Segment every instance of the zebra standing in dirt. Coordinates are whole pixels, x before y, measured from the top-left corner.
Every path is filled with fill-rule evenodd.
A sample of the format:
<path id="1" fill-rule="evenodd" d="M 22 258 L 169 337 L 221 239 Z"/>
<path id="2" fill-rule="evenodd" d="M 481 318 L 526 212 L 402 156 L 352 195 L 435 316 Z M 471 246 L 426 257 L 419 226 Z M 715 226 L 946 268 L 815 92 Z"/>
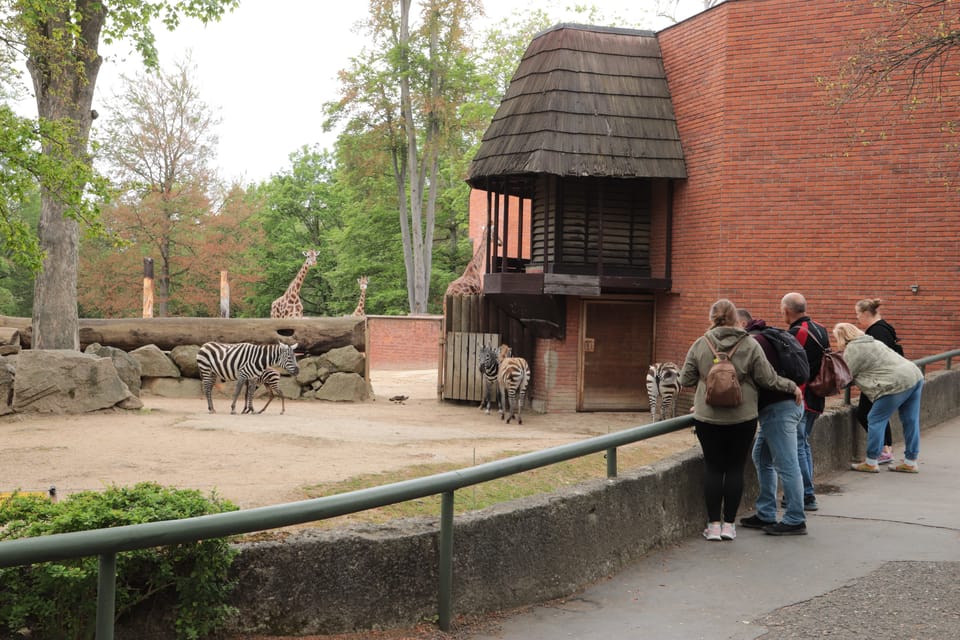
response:
<path id="1" fill-rule="evenodd" d="M 281 414 L 285 413 L 285 402 L 284 397 L 279 386 L 280 374 L 276 369 L 271 368 L 267 368 L 260 374 L 256 380 L 248 383 L 244 409 L 242 413 L 253 413 L 262 414 L 267 408 L 275 396 L 281 398 Z M 255 392 L 259 385 L 265 386 L 269 394 L 268 400 L 260 411 L 255 411 L 253 405 L 253 400 Z"/>
<path id="2" fill-rule="evenodd" d="M 478 369 L 482 377 L 482 394 L 479 408 L 489 415 L 492 402 L 497 402 L 499 406 L 498 377 L 499 363 L 497 350 L 491 347 L 486 346 L 482 346 L 480 350 L 478 361 Z"/>
<path id="3" fill-rule="evenodd" d="M 529 365 L 523 357 L 506 357 L 511 351 L 507 345 L 501 345 L 500 352 L 498 377 L 501 418 L 506 420 L 507 425 L 515 415 L 519 424 L 523 424 L 521 413 L 530 377 Z"/>
<path id="4" fill-rule="evenodd" d="M 676 416 L 676 400 L 681 388 L 679 382 L 680 368 L 674 362 L 663 362 L 650 365 L 647 376 L 647 388 L 652 422 L 665 419 L 668 412 L 672 418 Z"/>
<path id="5" fill-rule="evenodd" d="M 277 366 L 287 371 L 292 375 L 297 375 L 299 371 L 294 351 L 298 345 L 286 345 L 282 343 L 267 345 L 260 345 L 249 343 L 238 343 L 230 344 L 210 342 L 203 344 L 197 355 L 197 363 L 209 412 L 215 413 L 212 398 L 212 388 L 216 380 L 237 380 L 231 406 L 231 413 L 235 414 L 236 403 L 242 387 L 258 379 L 265 370 L 272 366 Z M 248 394 L 252 399 L 252 392 L 248 386 Z"/>

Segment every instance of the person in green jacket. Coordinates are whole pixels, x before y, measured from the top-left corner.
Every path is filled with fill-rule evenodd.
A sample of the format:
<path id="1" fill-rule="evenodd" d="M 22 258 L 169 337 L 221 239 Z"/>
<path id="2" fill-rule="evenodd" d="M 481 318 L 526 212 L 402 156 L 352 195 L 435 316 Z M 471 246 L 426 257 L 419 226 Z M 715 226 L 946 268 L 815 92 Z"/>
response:
<path id="1" fill-rule="evenodd" d="M 703 533 L 707 540 L 732 540 L 736 537 L 735 522 L 743 491 L 745 462 L 750 452 L 757 426 L 758 412 L 757 386 L 794 394 L 799 405 L 803 400 L 802 392 L 793 381 L 779 376 L 767 359 L 761 347 L 737 322 L 736 306 L 729 299 L 719 299 L 711 307 L 709 315 L 710 328 L 691 345 L 682 368 L 680 383 L 683 387 L 695 388 L 694 411 L 695 431 L 704 455 L 704 494 L 708 518 L 707 526 Z M 730 360 L 736 370 L 742 393 L 742 401 L 737 407 L 718 407 L 707 404 L 705 379 L 716 358 L 711 347 L 722 353 L 734 351 Z"/>
<path id="2" fill-rule="evenodd" d="M 833 331 L 855 383 L 874 403 L 868 414 L 868 429 L 865 461 L 851 465 L 851 470 L 872 473 L 879 472 L 878 458 L 882 451 L 885 426 L 895 411 L 899 413 L 904 435 L 904 459 L 902 463 L 887 467 L 890 471 L 918 473 L 918 459 L 920 443 L 919 413 L 924 379 L 919 367 L 850 323 L 837 323 Z"/>

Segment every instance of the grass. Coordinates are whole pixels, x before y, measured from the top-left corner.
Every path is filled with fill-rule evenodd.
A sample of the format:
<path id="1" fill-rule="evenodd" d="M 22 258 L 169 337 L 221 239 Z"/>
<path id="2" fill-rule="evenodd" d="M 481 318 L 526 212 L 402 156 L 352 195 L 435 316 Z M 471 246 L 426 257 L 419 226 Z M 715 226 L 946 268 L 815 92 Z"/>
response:
<path id="1" fill-rule="evenodd" d="M 588 480 L 606 477 L 606 462 L 604 452 L 590 455 L 461 489 L 454 493 L 454 507 L 456 515 L 482 509 L 496 504 L 528 496 L 547 493 Z M 462 468 L 462 465 L 446 464 L 424 464 L 404 468 L 392 472 L 361 475 L 340 481 L 308 486 L 303 489 L 307 497 L 313 498 L 344 493 L 432 475 Z M 314 523 L 315 527 L 328 528 L 359 523 L 383 523 L 394 519 L 419 516 L 440 516 L 440 494 Z M 652 463 L 661 458 L 641 442 L 618 448 L 618 471 Z M 524 452 L 506 451 L 493 459 L 504 459 Z"/>

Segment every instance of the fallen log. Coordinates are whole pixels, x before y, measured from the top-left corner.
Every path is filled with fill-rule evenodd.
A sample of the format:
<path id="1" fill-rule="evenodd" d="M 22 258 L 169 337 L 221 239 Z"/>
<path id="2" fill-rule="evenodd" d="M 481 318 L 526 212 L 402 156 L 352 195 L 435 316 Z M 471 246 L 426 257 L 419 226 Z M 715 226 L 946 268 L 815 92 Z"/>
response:
<path id="1" fill-rule="evenodd" d="M 153 343 L 160 349 L 169 350 L 177 346 L 200 344 L 207 342 L 298 343 L 298 350 L 311 355 L 319 355 L 335 348 L 353 345 L 358 351 L 365 352 L 366 339 L 365 318 L 347 316 L 333 318 L 319 317 L 288 319 L 249 318 L 138 318 L 116 319 L 79 319 L 79 335 L 81 350 L 93 342 L 129 351 Z M 0 316 L 0 326 L 18 330 L 21 344 L 24 348 L 30 348 L 32 336 L 32 319 Z"/>

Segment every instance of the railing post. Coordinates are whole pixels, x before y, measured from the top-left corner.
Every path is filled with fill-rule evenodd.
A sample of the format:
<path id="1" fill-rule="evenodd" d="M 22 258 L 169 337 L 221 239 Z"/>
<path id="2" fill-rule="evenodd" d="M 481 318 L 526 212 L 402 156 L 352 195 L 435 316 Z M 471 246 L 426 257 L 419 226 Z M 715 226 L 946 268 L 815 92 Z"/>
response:
<path id="1" fill-rule="evenodd" d="M 606 450 L 606 458 L 607 478 L 613 478 L 617 477 L 618 472 L 617 451 L 617 447 L 612 447 Z"/>
<path id="2" fill-rule="evenodd" d="M 445 632 L 449 631 L 451 624 L 452 601 L 453 549 L 453 533 L 454 491 L 443 492 L 441 499 L 441 508 L 439 554 L 439 584 L 438 623 L 441 630 Z"/>
<path id="3" fill-rule="evenodd" d="M 114 624 L 116 593 L 116 553 L 105 553 L 99 556 L 99 563 L 96 624 L 96 640 L 114 640 Z"/>

